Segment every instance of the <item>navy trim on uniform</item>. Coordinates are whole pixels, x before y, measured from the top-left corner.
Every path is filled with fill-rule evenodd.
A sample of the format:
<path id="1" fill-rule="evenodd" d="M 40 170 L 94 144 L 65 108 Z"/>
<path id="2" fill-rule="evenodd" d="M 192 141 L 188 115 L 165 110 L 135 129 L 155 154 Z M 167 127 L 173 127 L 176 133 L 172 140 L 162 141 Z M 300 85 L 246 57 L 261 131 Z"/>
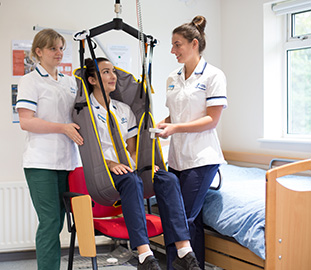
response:
<path id="1" fill-rule="evenodd" d="M 37 103 L 33 101 L 24 99 L 21 99 L 17 101 L 16 104 L 20 102 L 31 103 L 29 104 L 37 105 Z"/>
<path id="2" fill-rule="evenodd" d="M 198 75 L 202 75 L 204 72 L 207 65 L 207 62 L 205 61 L 204 65 L 201 71 L 200 72 L 196 72 L 193 74 Z M 181 68 L 178 72 L 177 74 L 179 75 L 183 74 L 182 73 L 183 68 Z"/>
<path id="3" fill-rule="evenodd" d="M 128 132 L 132 132 L 131 131 L 138 128 L 137 124 L 136 126 L 132 127 L 133 128 L 128 129 Z"/>
<path id="4" fill-rule="evenodd" d="M 207 62 L 205 62 L 201 72 L 195 72 L 195 75 L 202 75 L 203 74 L 205 69 L 207 65 Z"/>
<path id="5" fill-rule="evenodd" d="M 37 66 L 36 68 L 35 68 L 38 73 L 39 73 L 41 77 L 47 77 L 50 75 L 47 74 L 43 75 L 38 68 Z"/>
<path id="6" fill-rule="evenodd" d="M 92 100 L 92 98 L 90 98 L 90 104 L 96 109 L 100 109 L 100 107 L 94 104 Z"/>
<path id="7" fill-rule="evenodd" d="M 61 77 L 64 77 L 64 74 L 61 73 L 57 74 Z"/>
<path id="8" fill-rule="evenodd" d="M 225 96 L 217 96 L 213 97 L 210 97 L 206 98 L 206 101 L 213 99 L 227 99 L 227 97 Z"/>

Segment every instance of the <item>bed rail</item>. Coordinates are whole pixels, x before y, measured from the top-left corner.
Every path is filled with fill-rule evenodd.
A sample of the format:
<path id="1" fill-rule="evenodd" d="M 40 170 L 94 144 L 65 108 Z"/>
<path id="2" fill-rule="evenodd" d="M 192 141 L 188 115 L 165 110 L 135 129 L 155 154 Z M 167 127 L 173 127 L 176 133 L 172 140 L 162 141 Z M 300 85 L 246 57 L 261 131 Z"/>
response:
<path id="1" fill-rule="evenodd" d="M 206 261 L 218 266 L 229 270 L 254 269 L 276 270 L 293 269 L 309 269 L 311 264 L 311 210 L 311 191 L 296 191 L 290 190 L 278 183 L 277 178 L 290 174 L 301 175 L 310 175 L 310 171 L 305 173 L 306 170 L 311 170 L 311 159 L 304 160 L 300 157 L 284 157 L 261 154 L 248 153 L 228 151 L 224 151 L 225 159 L 231 164 L 249 167 L 257 167 L 267 169 L 266 196 L 266 260 L 264 261 L 249 250 L 217 233 L 211 233 L 210 229 L 205 229 L 206 244 Z M 258 261 L 254 264 L 253 257 Z"/>

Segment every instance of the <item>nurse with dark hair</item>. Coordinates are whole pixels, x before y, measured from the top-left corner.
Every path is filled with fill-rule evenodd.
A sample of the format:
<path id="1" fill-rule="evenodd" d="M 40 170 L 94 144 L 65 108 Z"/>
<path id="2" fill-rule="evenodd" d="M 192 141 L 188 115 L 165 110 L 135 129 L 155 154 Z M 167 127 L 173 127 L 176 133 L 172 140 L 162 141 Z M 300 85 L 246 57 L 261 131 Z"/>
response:
<path id="1" fill-rule="evenodd" d="M 107 108 L 96 72 L 95 62 L 90 59 L 86 59 L 86 75 L 89 87 L 91 103 L 104 155 L 116 188 L 120 195 L 123 214 L 129 234 L 131 249 L 137 249 L 139 262 L 138 269 L 155 270 L 161 269 L 150 248 L 146 224 L 145 213 L 143 187 L 143 182 L 136 172 L 128 166 L 119 162 L 112 143 L 107 124 Z M 177 249 L 177 253 L 174 258 L 174 268 L 182 270 L 200 270 L 199 266 L 191 247 L 190 242 L 190 236 L 179 185 L 177 177 L 172 173 L 162 170 L 155 166 L 155 171 L 153 181 L 154 192 L 156 196 L 164 234 L 165 245 L 172 245 Z M 106 96 L 109 109 L 115 116 L 119 125 L 120 134 L 124 140 L 126 149 L 128 153 L 133 168 L 136 160 L 136 142 L 138 129 L 135 116 L 128 105 L 119 101 L 110 98 L 109 94 L 114 91 L 116 87 L 117 77 L 114 66 L 107 58 L 97 58 L 96 60 Z"/>
<path id="2" fill-rule="evenodd" d="M 204 29 L 206 25 L 206 19 L 202 16 L 196 16 L 190 23 L 186 23 L 174 29 L 172 35 L 172 47 L 171 52 L 183 66 L 170 74 L 167 80 L 166 97 L 166 105 L 169 110 L 169 115 L 156 126 L 164 130 L 156 136 L 165 138 L 171 136 L 168 161 L 169 171 L 175 174 L 179 179 L 191 236 L 191 245 L 200 264 L 201 269 L 204 269 L 204 236 L 202 210 L 204 199 L 220 164 L 225 162 L 217 135 L 216 128 L 223 109 L 227 106 L 226 89 L 226 78 L 222 71 L 208 63 L 202 55 L 206 45 Z M 167 256 L 174 257 L 175 249 L 172 245 L 167 247 Z M 173 269 L 169 265 L 167 269 Z"/>

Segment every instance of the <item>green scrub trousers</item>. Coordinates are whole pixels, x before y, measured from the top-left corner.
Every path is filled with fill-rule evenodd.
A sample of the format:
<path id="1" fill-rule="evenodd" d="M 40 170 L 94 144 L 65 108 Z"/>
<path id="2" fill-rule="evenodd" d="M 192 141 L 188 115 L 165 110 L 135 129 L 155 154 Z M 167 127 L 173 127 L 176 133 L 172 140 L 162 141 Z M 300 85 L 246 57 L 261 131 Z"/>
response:
<path id="1" fill-rule="evenodd" d="M 59 270 L 60 268 L 61 248 L 59 235 L 63 227 L 65 213 L 65 209 L 62 200 L 62 193 L 68 190 L 68 175 L 69 171 L 53 170 L 30 168 L 24 168 L 26 178 L 29 188 L 32 201 L 37 214 L 39 223 L 36 234 L 36 253 L 38 270 Z"/>

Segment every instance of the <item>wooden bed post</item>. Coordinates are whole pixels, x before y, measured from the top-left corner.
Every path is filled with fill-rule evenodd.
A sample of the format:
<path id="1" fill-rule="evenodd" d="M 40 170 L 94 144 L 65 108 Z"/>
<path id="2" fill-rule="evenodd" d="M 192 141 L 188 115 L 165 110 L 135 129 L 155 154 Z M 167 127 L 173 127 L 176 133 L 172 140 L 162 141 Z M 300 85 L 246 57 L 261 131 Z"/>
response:
<path id="1" fill-rule="evenodd" d="M 311 159 L 288 164 L 269 170 L 266 175 L 267 181 L 267 185 L 266 224 L 266 261 L 265 270 L 310 269 L 311 261 L 311 207 L 311 191 L 295 191 L 287 188 L 280 184 L 276 179 L 280 177 L 305 171 L 311 169 Z"/>
<path id="2" fill-rule="evenodd" d="M 265 235 L 266 251 L 265 270 L 275 270 L 275 238 L 274 240 L 276 225 L 276 218 L 275 220 L 276 212 L 276 181 L 269 181 L 268 179 L 269 175 L 274 178 L 276 178 L 276 171 L 271 171 L 266 173 L 266 200 Z"/>

